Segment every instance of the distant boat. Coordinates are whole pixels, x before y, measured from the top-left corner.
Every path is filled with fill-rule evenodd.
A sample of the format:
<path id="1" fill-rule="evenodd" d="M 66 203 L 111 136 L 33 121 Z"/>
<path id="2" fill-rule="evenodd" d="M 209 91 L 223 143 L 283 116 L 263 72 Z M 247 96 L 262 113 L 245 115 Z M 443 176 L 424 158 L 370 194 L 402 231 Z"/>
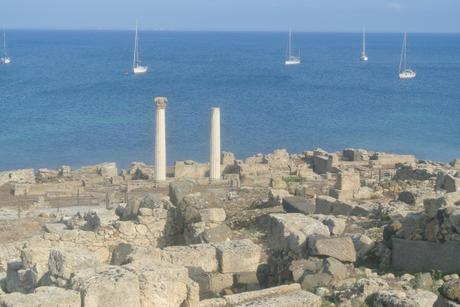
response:
<path id="1" fill-rule="evenodd" d="M 405 31 L 404 36 L 403 43 L 401 52 L 401 56 L 399 70 L 399 78 L 402 79 L 412 79 L 416 77 L 416 72 L 408 68 L 407 67 L 407 34 Z"/>
<path id="2" fill-rule="evenodd" d="M 286 60 L 285 61 L 285 65 L 297 65 L 301 63 L 300 56 L 300 49 L 299 51 L 299 55 L 297 56 L 292 55 L 292 32 L 290 28 L 289 33 L 288 52 L 288 56 Z"/>
<path id="3" fill-rule="evenodd" d="M 366 51 L 366 37 L 365 30 L 363 30 L 362 37 L 362 50 L 360 58 L 360 60 L 364 62 L 368 61 L 368 57 Z"/>
<path id="4" fill-rule="evenodd" d="M 7 53 L 6 42 L 6 34 L 4 29 L 3 34 L 3 57 L 0 58 L 0 63 L 3 64 L 11 64 L 12 60 L 11 61 L 11 57 L 9 57 Z"/>
<path id="5" fill-rule="evenodd" d="M 136 74 L 142 74 L 147 72 L 148 68 L 148 66 L 142 65 L 139 55 L 139 47 L 138 28 L 138 24 L 136 20 L 136 22 L 135 38 L 134 45 L 133 66 L 133 73 Z"/>

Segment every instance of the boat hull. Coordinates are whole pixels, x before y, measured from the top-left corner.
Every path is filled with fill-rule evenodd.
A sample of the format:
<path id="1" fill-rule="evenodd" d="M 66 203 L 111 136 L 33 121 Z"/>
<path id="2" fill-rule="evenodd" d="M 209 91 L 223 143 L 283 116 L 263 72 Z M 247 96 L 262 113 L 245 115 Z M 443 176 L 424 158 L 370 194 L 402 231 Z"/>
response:
<path id="1" fill-rule="evenodd" d="M 402 79 L 412 79 L 416 77 L 416 72 L 412 70 L 406 69 L 408 70 L 405 70 L 399 73 L 399 78 Z"/>
<path id="2" fill-rule="evenodd" d="M 360 58 L 361 61 L 363 62 L 367 62 L 368 60 L 368 56 L 364 55 L 363 54 Z"/>
<path id="3" fill-rule="evenodd" d="M 6 64 L 11 64 L 11 58 L 7 57 L 4 57 L 0 59 L 0 63 L 3 64 L 8 65 Z"/>
<path id="4" fill-rule="evenodd" d="M 133 73 L 136 74 L 142 74 L 147 72 L 148 71 L 148 67 L 146 66 L 135 66 L 137 67 L 133 67 Z"/>
<path id="5" fill-rule="evenodd" d="M 301 61 L 299 57 L 296 57 L 292 56 L 290 57 L 285 61 L 285 65 L 297 65 L 301 63 Z"/>

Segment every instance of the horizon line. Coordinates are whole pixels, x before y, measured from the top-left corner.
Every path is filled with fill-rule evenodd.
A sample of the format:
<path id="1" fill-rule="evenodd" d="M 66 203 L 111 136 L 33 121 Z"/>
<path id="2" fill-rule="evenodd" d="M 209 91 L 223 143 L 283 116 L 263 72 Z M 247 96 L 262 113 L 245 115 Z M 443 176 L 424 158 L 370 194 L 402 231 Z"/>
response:
<path id="1" fill-rule="evenodd" d="M 164 29 L 160 28 L 156 29 L 149 28 L 145 29 L 140 28 L 139 31 L 146 32 L 194 32 L 235 33 L 284 33 L 290 30 L 242 30 L 220 29 Z M 129 32 L 134 31 L 134 29 L 118 28 L 26 28 L 28 27 L 20 28 L 6 28 L 5 26 L 4 31 L 89 31 L 112 32 Z M 407 33 L 422 34 L 460 34 L 460 31 L 407 31 L 403 30 L 399 31 L 366 31 L 366 33 L 385 34 L 397 34 L 407 32 Z M 294 29 L 293 33 L 304 33 L 319 34 L 323 33 L 338 34 L 351 34 L 362 33 L 362 31 L 351 31 L 329 30 L 323 30 L 309 31 L 301 30 L 295 31 Z"/>

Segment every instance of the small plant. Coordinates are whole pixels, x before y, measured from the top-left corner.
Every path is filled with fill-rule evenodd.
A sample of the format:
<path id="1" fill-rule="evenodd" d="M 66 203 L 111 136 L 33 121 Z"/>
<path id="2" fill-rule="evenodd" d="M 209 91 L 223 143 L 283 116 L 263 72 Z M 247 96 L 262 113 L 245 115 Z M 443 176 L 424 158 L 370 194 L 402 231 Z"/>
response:
<path id="1" fill-rule="evenodd" d="M 305 182 L 305 178 L 298 176 L 286 176 L 288 177 L 283 177 L 283 179 L 287 184 L 292 183 L 300 183 Z"/>

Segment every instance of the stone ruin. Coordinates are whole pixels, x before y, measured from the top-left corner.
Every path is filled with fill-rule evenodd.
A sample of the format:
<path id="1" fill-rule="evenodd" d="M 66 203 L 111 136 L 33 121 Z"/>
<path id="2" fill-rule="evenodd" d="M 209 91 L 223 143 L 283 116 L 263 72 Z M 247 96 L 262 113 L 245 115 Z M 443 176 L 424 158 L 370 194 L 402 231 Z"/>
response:
<path id="1" fill-rule="evenodd" d="M 220 159 L 220 179 L 209 181 L 209 165 L 186 161 L 165 168 L 166 180 L 156 181 L 155 167 L 134 161 L 129 169 L 119 171 L 115 163 L 105 163 L 73 170 L 65 165 L 54 171 L 46 169 L 0 172 L 0 224 L 4 238 L 0 243 L 0 306 L 317 306 L 460 306 L 459 252 L 460 248 L 460 166 L 459 159 L 449 164 L 420 160 L 412 156 L 370 152 L 362 149 L 346 149 L 342 152 L 330 153 L 320 149 L 293 155 L 281 149 L 265 155 L 260 154 L 239 161 L 232 153 L 222 152 Z M 21 217 L 16 214 L 18 203 L 21 208 Z"/>

